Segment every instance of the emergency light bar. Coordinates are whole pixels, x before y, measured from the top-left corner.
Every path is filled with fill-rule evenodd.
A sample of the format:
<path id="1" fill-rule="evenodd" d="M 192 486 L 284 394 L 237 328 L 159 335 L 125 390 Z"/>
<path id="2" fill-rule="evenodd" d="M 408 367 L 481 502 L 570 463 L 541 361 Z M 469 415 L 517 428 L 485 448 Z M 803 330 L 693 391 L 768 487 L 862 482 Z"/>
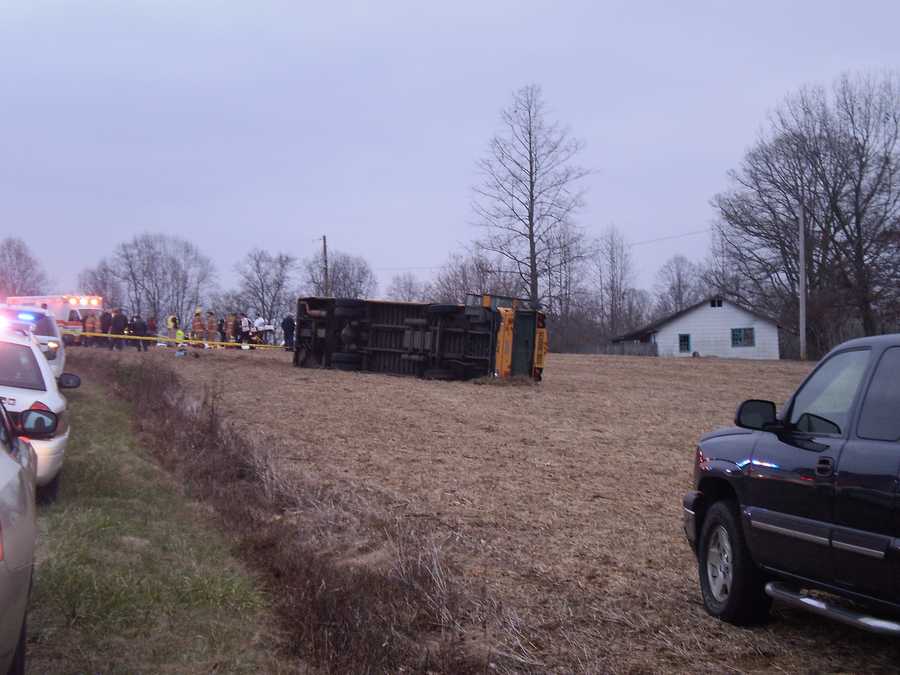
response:
<path id="1" fill-rule="evenodd" d="M 17 319 L 24 321 L 35 321 L 35 316 L 34 314 L 22 312 L 17 315 Z"/>

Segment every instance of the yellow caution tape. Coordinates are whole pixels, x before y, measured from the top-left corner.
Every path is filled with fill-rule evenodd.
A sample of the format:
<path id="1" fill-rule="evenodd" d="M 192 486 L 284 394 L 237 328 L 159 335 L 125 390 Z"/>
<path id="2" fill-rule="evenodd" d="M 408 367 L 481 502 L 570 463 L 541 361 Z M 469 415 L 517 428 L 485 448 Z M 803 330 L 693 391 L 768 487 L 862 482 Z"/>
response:
<path id="1" fill-rule="evenodd" d="M 138 336 L 126 334 L 116 334 L 106 333 L 63 330 L 62 334 L 78 335 L 84 337 L 98 337 L 115 340 L 125 340 L 148 341 L 157 343 L 198 345 L 203 346 L 241 347 L 245 344 L 255 349 L 283 349 L 283 346 L 249 342 L 232 342 L 210 341 L 191 339 L 179 339 L 162 336 Z"/>

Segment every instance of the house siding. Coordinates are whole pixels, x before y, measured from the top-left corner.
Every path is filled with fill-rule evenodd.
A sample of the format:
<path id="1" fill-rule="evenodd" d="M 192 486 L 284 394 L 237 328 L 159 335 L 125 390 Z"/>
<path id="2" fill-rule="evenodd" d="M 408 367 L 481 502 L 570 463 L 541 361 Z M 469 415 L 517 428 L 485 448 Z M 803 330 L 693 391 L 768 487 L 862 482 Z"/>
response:
<path id="1" fill-rule="evenodd" d="M 659 356 L 691 356 L 695 351 L 702 356 L 715 356 L 725 358 L 780 359 L 778 326 L 772 322 L 758 317 L 725 300 L 721 307 L 713 308 L 707 303 L 660 326 L 654 337 L 657 344 Z M 732 347 L 731 336 L 732 328 L 754 328 L 755 347 Z M 686 353 L 679 352 L 679 337 L 682 333 L 690 335 L 690 351 Z"/>

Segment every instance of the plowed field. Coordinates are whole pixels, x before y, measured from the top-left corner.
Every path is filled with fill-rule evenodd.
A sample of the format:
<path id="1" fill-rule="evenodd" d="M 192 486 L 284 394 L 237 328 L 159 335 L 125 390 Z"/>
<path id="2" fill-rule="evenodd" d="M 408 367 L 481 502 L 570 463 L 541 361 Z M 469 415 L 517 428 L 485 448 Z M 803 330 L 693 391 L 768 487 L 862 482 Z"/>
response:
<path id="1" fill-rule="evenodd" d="M 270 448 L 279 471 L 320 494 L 333 515 L 320 540 L 340 564 L 390 565 L 387 531 L 399 521 L 429 531 L 472 607 L 487 606 L 504 620 L 479 638 L 517 657 L 523 669 L 560 672 L 633 671 L 865 670 L 894 668 L 900 654 L 897 644 L 792 611 L 777 609 L 769 626 L 745 631 L 710 619 L 701 606 L 695 563 L 681 532 L 681 497 L 690 486 L 694 447 L 699 434 L 729 423 L 738 402 L 751 396 L 783 402 L 811 367 L 802 363 L 551 355 L 542 384 L 526 386 L 427 381 L 382 375 L 294 369 L 286 353 L 199 352 L 197 358 L 177 359 L 165 352 L 124 356 L 174 362 L 189 387 L 218 389 L 229 422 Z"/>

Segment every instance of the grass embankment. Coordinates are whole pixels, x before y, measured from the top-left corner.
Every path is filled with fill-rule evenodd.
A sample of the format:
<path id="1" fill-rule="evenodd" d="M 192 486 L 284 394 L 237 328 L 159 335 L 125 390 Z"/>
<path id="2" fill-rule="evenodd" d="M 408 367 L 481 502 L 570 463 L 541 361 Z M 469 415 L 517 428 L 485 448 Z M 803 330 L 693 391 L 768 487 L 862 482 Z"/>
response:
<path id="1" fill-rule="evenodd" d="M 41 542 L 29 622 L 29 671 L 35 673 L 114 672 L 289 672 L 277 653 L 277 636 L 270 620 L 266 597 L 259 590 L 258 580 L 231 555 L 229 539 L 212 524 L 208 515 L 182 495 L 174 479 L 157 465 L 132 431 L 131 406 L 115 398 L 87 376 L 81 389 L 69 395 L 74 424 L 58 500 L 40 511 Z"/>

